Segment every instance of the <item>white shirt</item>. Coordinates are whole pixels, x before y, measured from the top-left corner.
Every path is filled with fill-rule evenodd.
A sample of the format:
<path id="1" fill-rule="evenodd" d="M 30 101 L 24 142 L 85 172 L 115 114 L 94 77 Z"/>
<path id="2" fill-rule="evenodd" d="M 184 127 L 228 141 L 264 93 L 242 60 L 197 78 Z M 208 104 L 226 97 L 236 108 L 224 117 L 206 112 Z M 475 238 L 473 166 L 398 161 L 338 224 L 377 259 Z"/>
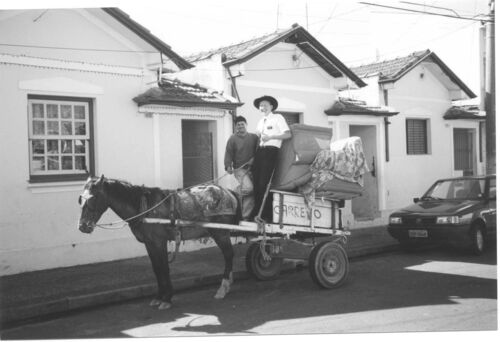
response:
<path id="1" fill-rule="evenodd" d="M 270 135 L 280 135 L 290 130 L 286 121 L 282 115 L 273 113 L 272 112 L 265 116 L 260 119 L 257 125 L 257 133 L 262 137 L 263 134 Z M 274 146 L 280 148 L 283 140 L 277 139 L 271 139 L 265 142 L 260 139 L 259 146 Z"/>

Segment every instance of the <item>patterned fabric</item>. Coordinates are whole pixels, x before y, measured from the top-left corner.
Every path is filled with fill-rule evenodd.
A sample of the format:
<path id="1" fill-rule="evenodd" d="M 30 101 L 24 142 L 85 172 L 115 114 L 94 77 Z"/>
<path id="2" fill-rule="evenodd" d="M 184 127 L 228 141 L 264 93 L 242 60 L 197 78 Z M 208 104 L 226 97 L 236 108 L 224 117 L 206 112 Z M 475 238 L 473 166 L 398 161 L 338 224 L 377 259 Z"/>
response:
<path id="1" fill-rule="evenodd" d="M 216 185 L 205 185 L 203 186 L 197 186 L 190 189 L 181 191 L 177 193 L 179 200 L 176 204 L 176 209 L 179 214 L 181 219 L 190 220 L 198 220 L 203 221 L 208 220 L 211 216 L 226 215 L 236 215 L 238 203 L 238 199 L 228 190 Z"/>
<path id="2" fill-rule="evenodd" d="M 361 139 L 358 137 L 351 137 L 340 140 L 331 143 L 330 150 L 321 150 L 317 155 L 310 167 L 312 174 L 311 180 L 299 188 L 299 192 L 304 195 L 308 207 L 310 210 L 315 200 L 315 194 L 316 190 L 326 183 L 331 181 L 335 181 L 335 178 L 355 183 L 363 186 L 363 180 L 362 176 L 365 172 L 369 171 L 363 151 Z"/>

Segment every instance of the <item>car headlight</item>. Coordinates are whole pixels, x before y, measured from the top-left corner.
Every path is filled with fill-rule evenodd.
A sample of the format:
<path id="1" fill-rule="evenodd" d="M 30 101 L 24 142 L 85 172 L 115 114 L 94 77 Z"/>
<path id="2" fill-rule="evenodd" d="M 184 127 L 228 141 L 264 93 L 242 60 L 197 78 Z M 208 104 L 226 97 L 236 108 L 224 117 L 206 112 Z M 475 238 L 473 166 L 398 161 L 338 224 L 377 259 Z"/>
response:
<path id="1" fill-rule="evenodd" d="M 392 224 L 401 224 L 402 222 L 402 218 L 400 217 L 390 217 L 389 219 L 389 223 Z"/>
<path id="2" fill-rule="evenodd" d="M 458 224 L 459 222 L 459 217 L 457 216 L 440 216 L 442 217 L 437 217 L 436 222 L 436 224 Z"/>
<path id="3" fill-rule="evenodd" d="M 471 213 L 461 216 L 441 216 L 436 218 L 436 224 L 460 224 L 469 223 L 472 217 L 472 213 Z"/>

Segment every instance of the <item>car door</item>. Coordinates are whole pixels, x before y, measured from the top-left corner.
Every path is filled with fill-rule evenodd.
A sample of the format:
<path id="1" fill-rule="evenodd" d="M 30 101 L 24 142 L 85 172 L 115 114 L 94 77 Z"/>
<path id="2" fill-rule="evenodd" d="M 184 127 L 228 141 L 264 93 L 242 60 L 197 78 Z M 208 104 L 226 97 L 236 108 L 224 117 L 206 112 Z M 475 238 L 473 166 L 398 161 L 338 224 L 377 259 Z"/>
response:
<path id="1" fill-rule="evenodd" d="M 488 210 L 484 217 L 486 221 L 487 229 L 490 234 L 496 234 L 496 221 L 497 223 L 496 216 L 496 177 L 489 178 L 487 195 L 488 197 Z"/>

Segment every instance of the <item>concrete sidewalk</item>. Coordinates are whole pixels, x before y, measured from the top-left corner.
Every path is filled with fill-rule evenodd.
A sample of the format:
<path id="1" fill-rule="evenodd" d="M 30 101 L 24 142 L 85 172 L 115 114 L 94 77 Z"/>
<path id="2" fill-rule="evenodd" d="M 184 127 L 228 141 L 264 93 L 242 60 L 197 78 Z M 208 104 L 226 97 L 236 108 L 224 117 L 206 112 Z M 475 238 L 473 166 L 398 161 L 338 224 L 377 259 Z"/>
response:
<path id="1" fill-rule="evenodd" d="M 148 256 L 116 261 L 31 272 L 8 276 L 0 277 L 1 311 L 0 321 L 2 326 L 17 321 L 99 305 L 148 296 L 156 295 L 156 282 Z M 171 276 L 175 291 L 179 291 L 209 285 L 218 285 L 221 280 L 224 262 L 220 251 L 216 246 L 196 251 L 180 252 L 171 266 Z M 349 258 L 354 258 L 399 249 L 397 241 L 390 237 L 385 226 L 380 226 L 352 230 L 346 248 Z M 248 244 L 235 245 L 234 274 L 235 281 L 248 278 L 245 265 L 245 256 Z M 295 269 L 295 262 L 284 263 L 283 272 Z"/>

